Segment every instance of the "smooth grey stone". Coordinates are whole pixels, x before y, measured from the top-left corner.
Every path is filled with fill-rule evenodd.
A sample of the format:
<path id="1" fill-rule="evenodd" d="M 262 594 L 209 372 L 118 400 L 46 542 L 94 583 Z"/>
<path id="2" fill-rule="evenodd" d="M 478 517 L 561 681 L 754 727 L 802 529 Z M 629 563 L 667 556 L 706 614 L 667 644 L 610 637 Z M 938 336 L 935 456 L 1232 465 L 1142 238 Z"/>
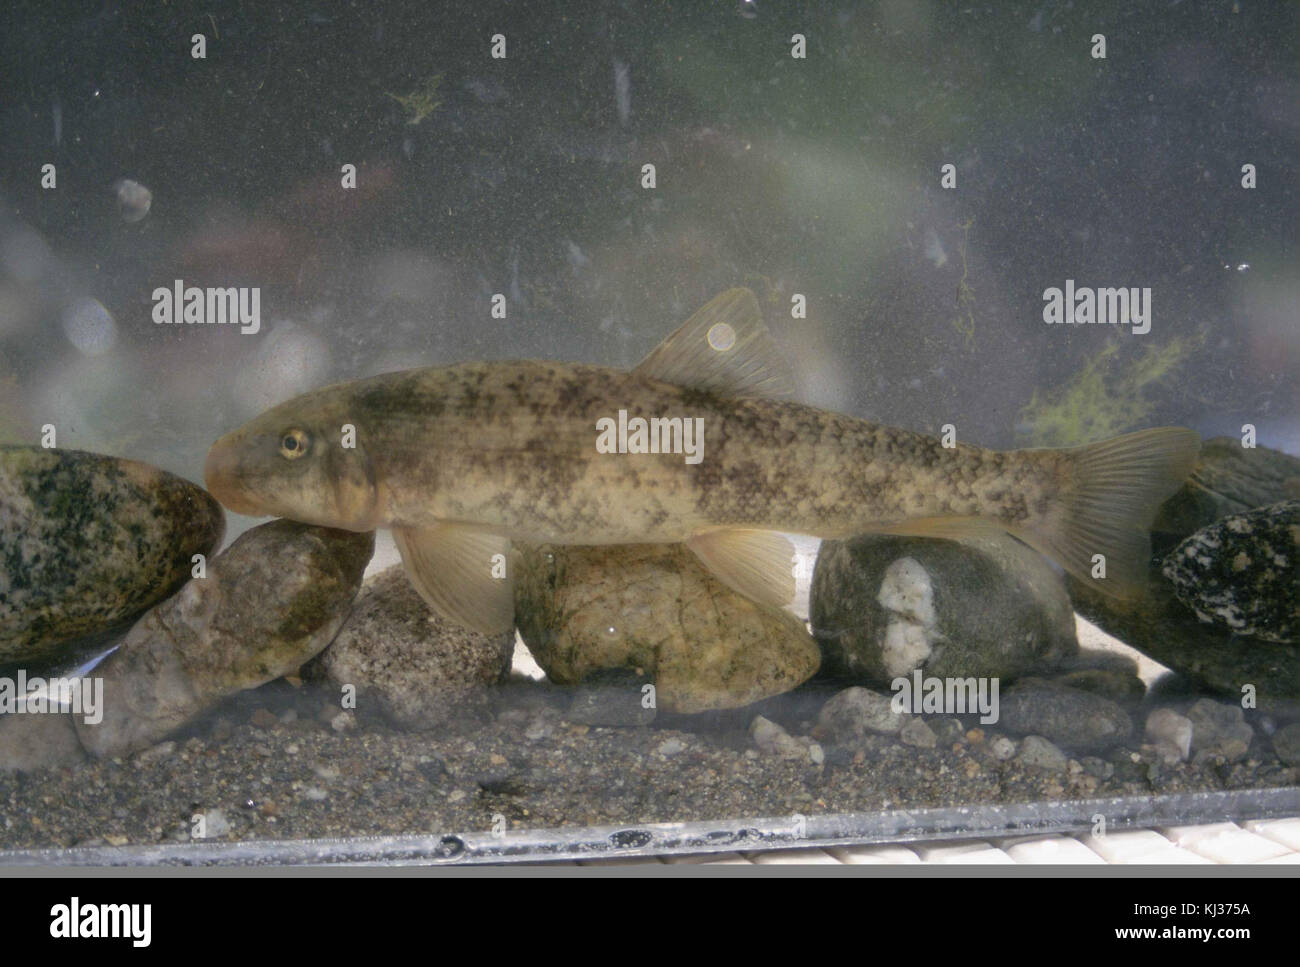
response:
<path id="1" fill-rule="evenodd" d="M 1129 738 L 1133 730 L 1132 720 L 1118 704 L 1102 696 L 1039 679 L 1031 679 L 1020 682 L 1000 694 L 998 726 L 1013 734 L 1042 736 L 1069 748 L 1081 751 L 1096 751 L 1109 748 Z"/>

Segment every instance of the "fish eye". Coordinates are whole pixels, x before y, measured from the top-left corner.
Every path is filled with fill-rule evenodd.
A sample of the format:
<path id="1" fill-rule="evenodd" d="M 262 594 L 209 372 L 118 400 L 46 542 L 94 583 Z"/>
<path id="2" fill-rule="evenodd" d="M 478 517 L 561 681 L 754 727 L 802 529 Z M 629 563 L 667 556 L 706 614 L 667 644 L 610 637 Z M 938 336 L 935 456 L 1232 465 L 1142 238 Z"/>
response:
<path id="1" fill-rule="evenodd" d="M 285 432 L 280 443 L 280 454 L 289 459 L 296 459 L 306 454 L 309 444 L 309 438 L 307 433 L 300 429 L 294 428 Z"/>

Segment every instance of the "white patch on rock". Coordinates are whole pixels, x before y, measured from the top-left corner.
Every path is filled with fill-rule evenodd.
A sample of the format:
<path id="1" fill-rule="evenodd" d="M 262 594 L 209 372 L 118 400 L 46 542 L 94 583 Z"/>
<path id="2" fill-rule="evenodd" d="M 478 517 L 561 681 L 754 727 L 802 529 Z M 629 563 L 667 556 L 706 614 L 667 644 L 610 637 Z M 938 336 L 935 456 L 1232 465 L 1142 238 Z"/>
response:
<path id="1" fill-rule="evenodd" d="M 893 677 L 905 676 L 913 670 L 922 666 L 933 652 L 931 637 L 937 637 L 932 584 L 929 574 L 919 562 L 909 556 L 893 561 L 885 571 L 877 598 L 878 603 L 893 615 L 887 627 L 882 645 L 882 657 L 887 673 Z"/>
<path id="2" fill-rule="evenodd" d="M 910 557 L 903 557 L 896 560 L 889 565 L 885 572 L 877 599 L 884 608 L 928 627 L 932 627 L 936 620 L 933 605 L 933 590 L 929 574 L 919 562 Z"/>
<path id="3" fill-rule="evenodd" d="M 882 648 L 882 654 L 887 674 L 891 677 L 905 677 L 913 670 L 920 667 L 931 655 L 932 649 L 927 636 L 927 629 L 906 620 L 891 620 L 886 630 Z"/>

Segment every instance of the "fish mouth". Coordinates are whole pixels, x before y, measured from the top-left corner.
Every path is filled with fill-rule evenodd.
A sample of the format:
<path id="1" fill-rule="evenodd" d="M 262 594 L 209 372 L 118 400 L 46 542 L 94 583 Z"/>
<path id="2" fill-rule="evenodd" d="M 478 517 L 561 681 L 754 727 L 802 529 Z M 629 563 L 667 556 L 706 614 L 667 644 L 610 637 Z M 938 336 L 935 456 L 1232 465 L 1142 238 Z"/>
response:
<path id="1" fill-rule="evenodd" d="M 269 512 L 247 492 L 241 482 L 239 454 L 235 440 L 228 436 L 220 439 L 212 446 L 205 460 L 204 476 L 206 488 L 218 502 L 231 512 L 248 516 L 264 516 Z"/>

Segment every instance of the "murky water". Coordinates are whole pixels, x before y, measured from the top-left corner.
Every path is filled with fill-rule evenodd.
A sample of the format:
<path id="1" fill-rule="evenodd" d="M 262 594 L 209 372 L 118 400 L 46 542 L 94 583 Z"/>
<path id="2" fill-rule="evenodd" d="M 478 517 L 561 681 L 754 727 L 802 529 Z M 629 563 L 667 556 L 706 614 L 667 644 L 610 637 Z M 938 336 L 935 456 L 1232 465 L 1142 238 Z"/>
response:
<path id="1" fill-rule="evenodd" d="M 1294 500 L 1300 496 L 1300 275 L 1296 265 L 1298 89 L 1293 5 L 1212 3 L 1134 12 L 1127 4 L 954 6 L 925 2 L 689 5 L 319 4 L 50 5 L 4 14 L 0 229 L 0 443 L 139 460 L 201 486 L 211 444 L 276 404 L 327 384 L 420 367 L 539 358 L 629 370 L 718 292 L 747 287 L 802 403 L 945 440 L 997 449 L 1076 446 L 1151 427 L 1184 426 L 1210 441 L 1188 483 L 1155 499 L 1151 566 L 1137 598 L 1123 605 L 1004 536 L 880 536 L 832 573 L 813 538 L 793 545 L 798 618 L 759 608 L 688 553 L 568 551 L 555 535 L 533 535 L 516 618 L 533 651 L 441 619 L 400 579 L 372 581 L 399 557 L 384 527 L 360 594 L 330 535 L 296 534 L 282 564 L 219 552 L 263 520 L 225 511 L 225 541 L 151 579 L 159 639 L 136 626 L 109 665 L 103 712 L 140 742 L 91 743 L 62 716 L 0 714 L 0 849 L 535 830 L 1033 802 L 1065 803 L 1297 787 L 1300 705 Z M 13 470 L 0 479 L 0 673 L 11 683 L 65 672 L 123 639 L 145 605 L 113 610 L 85 589 L 131 584 L 111 537 L 176 521 L 129 473 Z M 1163 569 L 1194 534 L 1265 507 L 1227 560 Z M 884 707 L 914 670 L 942 683 L 970 678 L 972 706 L 908 704 L 906 722 Z M 292 559 L 333 590 L 310 594 L 275 583 Z M 225 620 L 232 605 L 266 611 L 268 630 Z M 176 677 L 144 682 L 132 647 Z M 35 578 L 35 548 L 64 562 Z M 722 438 L 710 425 L 699 468 Z"/>

